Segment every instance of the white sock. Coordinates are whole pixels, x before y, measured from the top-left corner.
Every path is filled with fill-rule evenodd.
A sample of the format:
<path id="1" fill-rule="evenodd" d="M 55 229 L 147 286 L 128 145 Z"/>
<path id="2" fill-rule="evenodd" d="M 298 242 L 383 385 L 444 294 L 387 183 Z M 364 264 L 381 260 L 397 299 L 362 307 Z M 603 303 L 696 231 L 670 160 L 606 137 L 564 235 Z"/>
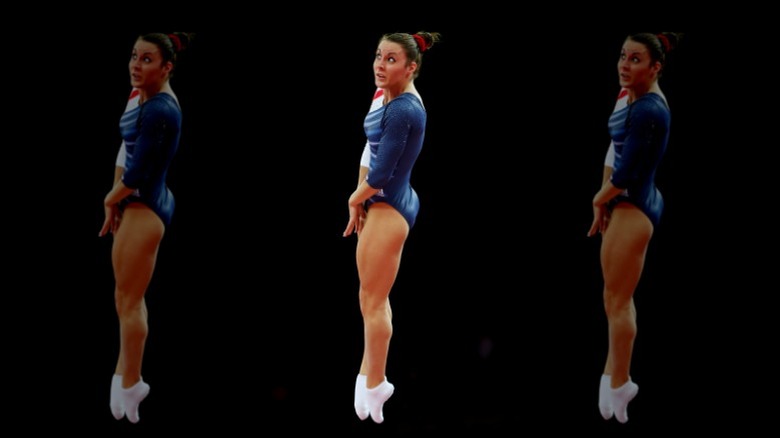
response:
<path id="1" fill-rule="evenodd" d="M 119 420 L 123 418 L 125 414 L 125 410 L 123 400 L 121 395 L 122 383 L 122 375 L 114 374 L 112 378 L 111 387 L 110 405 L 111 411 L 115 419 Z"/>
<path id="2" fill-rule="evenodd" d="M 140 404 L 147 396 L 150 390 L 150 386 L 141 379 L 141 380 L 131 387 L 126 389 L 122 387 L 121 391 L 127 417 L 130 422 L 136 423 L 140 420 L 138 412 L 138 408 Z"/>
<path id="3" fill-rule="evenodd" d="M 632 382 L 630 378 L 627 382 L 620 387 L 615 389 L 611 389 L 611 397 L 615 415 L 617 419 L 620 423 L 626 423 L 628 420 L 627 409 L 628 403 L 638 394 L 638 385 Z"/>
<path id="4" fill-rule="evenodd" d="M 601 377 L 599 389 L 599 400 L 598 405 L 602 416 L 605 420 L 609 420 L 614 414 L 611 397 L 611 376 L 604 373 Z"/>
<path id="5" fill-rule="evenodd" d="M 369 409 L 366 403 L 367 388 L 366 383 L 367 375 L 358 374 L 356 380 L 355 386 L 354 405 L 355 411 L 360 420 L 365 420 L 369 415 Z"/>
<path id="6" fill-rule="evenodd" d="M 383 405 L 392 395 L 394 391 L 394 386 L 385 379 L 385 380 L 376 387 L 366 390 L 366 403 L 369 409 L 373 421 L 378 424 L 383 422 Z"/>

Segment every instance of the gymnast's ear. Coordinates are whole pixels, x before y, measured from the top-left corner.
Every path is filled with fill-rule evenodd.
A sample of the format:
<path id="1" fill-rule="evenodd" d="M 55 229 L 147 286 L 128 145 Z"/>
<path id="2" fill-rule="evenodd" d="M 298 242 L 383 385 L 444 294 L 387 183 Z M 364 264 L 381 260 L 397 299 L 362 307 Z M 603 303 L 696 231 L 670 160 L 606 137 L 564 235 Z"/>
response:
<path id="1" fill-rule="evenodd" d="M 412 63 L 411 61 L 407 67 L 408 70 L 407 71 L 410 75 L 414 74 L 417 68 L 417 63 L 413 61 Z"/>
<path id="2" fill-rule="evenodd" d="M 660 61 L 656 61 L 651 67 L 652 72 L 656 74 L 656 76 L 659 75 L 662 68 L 662 64 Z"/>

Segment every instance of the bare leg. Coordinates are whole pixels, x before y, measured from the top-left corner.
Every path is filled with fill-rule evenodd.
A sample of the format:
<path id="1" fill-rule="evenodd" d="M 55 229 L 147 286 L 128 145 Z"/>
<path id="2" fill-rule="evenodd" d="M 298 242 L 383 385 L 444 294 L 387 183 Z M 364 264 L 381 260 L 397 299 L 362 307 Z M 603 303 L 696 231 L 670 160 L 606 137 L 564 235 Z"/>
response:
<path id="1" fill-rule="evenodd" d="M 359 296 L 364 325 L 364 352 L 360 373 L 366 376 L 366 399 L 375 401 L 371 414 L 374 421 L 381 422 L 381 404 L 392 395 L 392 385 L 386 381 L 386 364 L 390 340 L 392 336 L 392 312 L 389 300 L 389 295 L 397 275 L 404 243 L 409 231 L 407 222 L 393 207 L 383 203 L 377 203 L 372 205 L 367 214 L 366 222 L 358 241 L 356 257 L 361 286 Z"/>
<path id="2" fill-rule="evenodd" d="M 139 204 L 131 204 L 124 210 L 122 223 L 114 237 L 112 256 L 116 284 L 115 297 L 120 326 L 121 347 L 115 374 L 122 375 L 122 389 L 129 389 L 141 381 L 141 367 L 145 343 L 148 331 L 146 306 L 144 296 L 154 270 L 159 245 L 164 233 L 164 225 L 157 215 L 146 207 Z M 131 406 L 126 406 L 129 417 Z"/>
<path id="3" fill-rule="evenodd" d="M 601 261 L 605 285 L 604 292 L 604 303 L 609 326 L 609 351 L 603 374 L 611 376 L 611 386 L 613 390 L 621 387 L 630 381 L 630 365 L 636 331 L 636 311 L 633 299 L 633 295 L 642 273 L 647 248 L 653 232 L 652 222 L 635 206 L 621 202 L 612 212 L 610 223 L 603 237 L 601 252 Z M 633 393 L 622 407 L 624 412 L 625 405 L 637 394 Z M 618 406 L 614 406 L 616 415 L 620 418 Z"/>

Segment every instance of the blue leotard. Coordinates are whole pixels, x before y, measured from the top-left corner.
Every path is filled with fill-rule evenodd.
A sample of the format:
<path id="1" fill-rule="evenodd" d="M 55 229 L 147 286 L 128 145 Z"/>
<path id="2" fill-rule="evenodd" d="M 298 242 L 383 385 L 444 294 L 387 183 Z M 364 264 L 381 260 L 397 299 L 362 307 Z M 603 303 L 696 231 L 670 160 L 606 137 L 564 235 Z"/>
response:
<path id="1" fill-rule="evenodd" d="M 610 205 L 625 201 L 635 205 L 646 214 L 654 226 L 658 225 L 664 206 L 664 199 L 655 184 L 655 175 L 668 143 L 671 115 L 663 97 L 655 93 L 647 93 L 633 103 L 613 112 L 609 120 L 609 131 L 614 145 L 615 159 L 611 181 L 614 186 L 625 190 L 611 201 Z"/>
<path id="2" fill-rule="evenodd" d="M 370 164 L 366 180 L 370 186 L 381 191 L 367 200 L 368 205 L 378 202 L 386 202 L 396 209 L 406 220 L 410 228 L 413 227 L 420 205 L 419 198 L 410 183 L 411 171 L 423 145 L 427 115 L 418 97 L 410 93 L 403 93 L 385 105 L 368 113 L 364 125 L 371 151 Z"/>
<path id="3" fill-rule="evenodd" d="M 140 202 L 146 205 L 158 215 L 166 226 L 170 224 L 175 206 L 174 197 L 166 183 L 167 172 L 178 147 L 181 130 L 181 112 L 177 102 L 173 96 L 167 93 L 158 93 L 140 106 L 129 104 L 120 121 L 120 129 L 125 153 L 122 180 L 128 188 L 134 189 L 133 193 L 124 199 L 120 204 L 122 208 L 130 202 Z M 131 102 L 137 94 L 135 90 L 131 96 Z"/>

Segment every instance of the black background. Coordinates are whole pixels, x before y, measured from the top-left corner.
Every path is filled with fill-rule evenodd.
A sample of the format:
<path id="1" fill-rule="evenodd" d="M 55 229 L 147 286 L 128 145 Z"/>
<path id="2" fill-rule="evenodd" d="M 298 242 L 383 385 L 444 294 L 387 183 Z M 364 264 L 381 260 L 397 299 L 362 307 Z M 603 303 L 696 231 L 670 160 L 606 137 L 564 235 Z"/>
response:
<path id="1" fill-rule="evenodd" d="M 415 431 L 648 430 L 679 424 L 691 429 L 707 429 L 741 419 L 749 426 L 756 409 L 745 404 L 762 351 L 753 349 L 750 334 L 761 325 L 745 316 L 739 293 L 749 287 L 741 274 L 740 235 L 724 233 L 719 211 L 733 191 L 721 144 L 730 142 L 739 117 L 715 93 L 719 77 L 711 72 L 721 50 L 703 29 L 673 28 L 687 33 L 661 81 L 672 111 L 672 139 L 656 180 L 666 199 L 666 210 L 650 246 L 643 279 L 635 295 L 639 326 L 631 372 L 641 390 L 630 406 L 628 425 L 601 419 L 597 406 L 598 383 L 607 347 L 606 320 L 602 309 L 598 238 L 585 237 L 592 218 L 590 200 L 600 184 L 604 154 L 609 143 L 606 123 L 617 95 L 616 62 L 624 37 L 631 32 L 671 30 L 663 24 L 552 26 L 544 33 L 523 26 L 532 16 L 507 25 L 484 20 L 404 19 L 322 21 L 313 26 L 280 19 L 281 32 L 262 27 L 274 17 L 265 17 L 255 24 L 221 32 L 207 25 L 83 27 L 49 40 L 52 55 L 31 61 L 43 73 L 34 92 L 37 100 L 13 128 L 42 146 L 25 152 L 48 163 L 29 177 L 50 181 L 42 196 L 23 197 L 34 231 L 9 268 L 35 266 L 35 273 L 23 276 L 30 292 L 17 292 L 21 314 L 8 345 L 15 352 L 10 382 L 16 396 L 11 417 L 33 430 L 55 424 L 61 429 L 117 433 L 168 430 L 194 431 L 217 425 L 221 431 L 322 430 L 396 434 Z M 139 425 L 113 419 L 108 408 L 109 385 L 119 346 L 110 258 L 111 237 L 96 237 L 103 219 L 102 199 L 111 186 L 114 159 L 120 142 L 118 123 L 130 90 L 126 65 L 139 32 L 193 30 L 198 35 L 171 82 L 183 110 L 183 136 L 169 179 L 178 207 L 161 247 L 155 276 L 147 294 L 150 330 L 142 374 L 153 390 L 141 406 Z M 385 406 L 385 424 L 358 421 L 352 407 L 353 388 L 363 346 L 353 239 L 341 237 L 365 139 L 361 126 L 374 89 L 371 67 L 376 45 L 383 32 L 441 31 L 443 40 L 426 54 L 417 85 L 429 113 L 426 140 L 411 181 L 421 197 L 422 209 L 408 239 L 393 293 L 394 327 L 387 372 L 397 391 Z"/>

